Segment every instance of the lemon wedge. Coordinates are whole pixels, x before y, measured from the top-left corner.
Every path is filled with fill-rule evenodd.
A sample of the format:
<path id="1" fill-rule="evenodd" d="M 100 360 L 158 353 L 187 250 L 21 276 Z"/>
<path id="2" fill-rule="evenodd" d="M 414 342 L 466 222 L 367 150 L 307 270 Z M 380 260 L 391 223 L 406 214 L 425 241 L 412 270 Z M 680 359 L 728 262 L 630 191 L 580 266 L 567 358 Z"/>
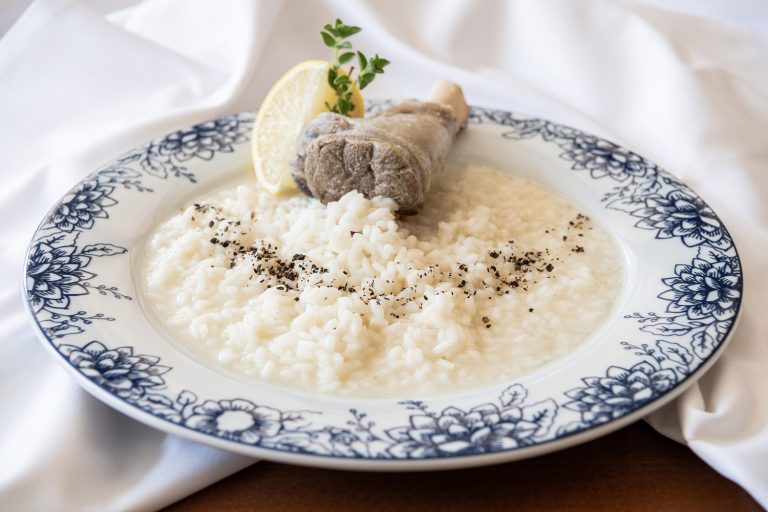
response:
<path id="1" fill-rule="evenodd" d="M 275 195 L 287 194 L 297 190 L 297 186 L 291 177 L 289 165 L 296 152 L 298 140 L 306 124 L 319 114 L 327 111 L 326 103 L 333 105 L 336 100 L 335 92 L 328 83 L 329 62 L 320 60 L 310 60 L 298 64 L 285 73 L 274 85 L 265 98 L 255 118 L 251 140 L 254 171 L 260 185 L 269 192 Z M 362 117 L 364 113 L 364 103 L 360 91 L 354 86 L 352 100 L 354 108 L 349 114 L 353 117 Z M 339 73 L 345 74 L 340 68 Z"/>

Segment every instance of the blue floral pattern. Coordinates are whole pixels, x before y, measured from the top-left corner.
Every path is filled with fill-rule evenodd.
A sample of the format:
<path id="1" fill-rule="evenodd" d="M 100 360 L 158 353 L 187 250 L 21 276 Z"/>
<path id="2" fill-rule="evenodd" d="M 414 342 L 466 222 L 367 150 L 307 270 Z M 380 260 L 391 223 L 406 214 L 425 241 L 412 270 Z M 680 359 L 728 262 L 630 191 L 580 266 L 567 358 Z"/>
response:
<path id="1" fill-rule="evenodd" d="M 516 118 L 513 114 L 482 111 L 474 112 L 477 122 L 491 121 L 509 128 L 504 137 L 522 139 L 540 136 L 562 148 L 561 158 L 571 162 L 573 171 L 588 171 L 594 180 L 609 179 L 616 183 L 602 198 L 607 208 L 623 211 L 641 219 L 634 224 L 637 228 L 656 231 L 655 238 L 679 240 L 687 247 L 698 247 L 697 254 L 689 264 L 678 264 L 674 270 L 675 276 L 661 279 L 666 288 L 657 297 L 669 302 L 664 312 L 634 313 L 624 317 L 637 321 L 641 331 L 668 338 L 656 340 L 656 349 L 646 344 L 636 346 L 624 341 L 623 346 L 645 360 L 630 367 L 612 366 L 603 375 L 582 378 L 584 386 L 573 388 L 565 393 L 571 400 L 563 404 L 564 408 L 578 412 L 581 418 L 558 429 L 558 435 L 566 435 L 625 416 L 659 397 L 683 380 L 721 345 L 734 322 L 741 295 L 742 278 L 740 264 L 730 237 L 720 220 L 706 203 L 677 179 L 633 152 L 593 136 L 546 121 Z M 689 348 L 669 339 L 682 337 L 690 342 Z"/>
<path id="2" fill-rule="evenodd" d="M 315 425 L 306 417 L 320 413 L 309 411 L 283 411 L 244 399 L 205 400 L 201 403 L 194 392 L 184 390 L 172 401 L 163 391 L 166 383 L 161 376 L 171 368 L 159 364 L 159 358 L 145 355 L 134 355 L 130 346 L 109 350 L 100 342 L 92 341 L 83 347 L 60 345 L 59 350 L 71 364 L 99 386 L 146 411 L 199 432 L 246 444 L 300 453 L 384 459 L 416 459 L 487 453 L 530 445 L 546 437 L 552 427 L 558 406 L 552 399 L 526 405 L 527 389 L 518 383 L 510 386 L 501 393 L 497 404 L 489 403 L 476 406 L 467 411 L 450 406 L 435 414 L 423 402 L 405 401 L 402 406 L 419 412 L 410 416 L 410 425 L 382 431 L 359 410 L 350 409 L 349 428 Z"/>
<path id="3" fill-rule="evenodd" d="M 89 290 L 118 299 L 133 300 L 130 296 L 123 294 L 115 286 L 97 285 L 90 282 L 97 275 L 85 270 L 92 258 L 124 254 L 128 249 L 109 243 L 100 243 L 81 246 L 77 243 L 80 233 L 92 228 L 97 219 L 109 219 L 108 209 L 118 204 L 114 196 L 116 186 L 141 192 L 153 192 L 142 179 L 147 176 L 159 179 L 182 177 L 194 183 L 195 177 L 182 164 L 194 158 L 210 160 L 216 152 L 232 153 L 235 145 L 246 142 L 253 118 L 247 114 L 239 114 L 210 121 L 176 132 L 120 157 L 118 161 L 87 178 L 64 197 L 44 222 L 39 235 L 33 242 L 27 262 L 27 298 L 44 333 L 51 338 L 61 338 L 83 332 L 85 326 L 97 320 L 115 321 L 102 313 L 90 314 L 82 310 L 70 311 L 71 298 L 89 294 Z"/>
<path id="4" fill-rule="evenodd" d="M 263 439 L 274 438 L 283 428 L 281 411 L 265 406 L 258 406 L 247 400 L 241 399 L 217 401 L 207 400 L 202 404 L 193 408 L 193 414 L 184 422 L 191 428 L 225 438 L 251 444 L 258 444 Z"/>
<path id="5" fill-rule="evenodd" d="M 253 119 L 251 114 L 242 113 L 205 122 L 184 130 L 180 130 L 129 153 L 118 159 L 116 163 L 105 169 L 99 174 L 108 177 L 110 181 L 144 190 L 142 183 L 136 180 L 136 172 L 140 172 L 163 180 L 170 177 L 184 178 L 194 183 L 196 179 L 184 164 L 193 159 L 211 160 L 216 153 L 231 153 L 235 151 L 235 146 L 248 142 Z"/>
<path id="6" fill-rule="evenodd" d="M 85 182 L 67 195 L 50 218 L 50 224 L 55 228 L 64 232 L 71 232 L 76 229 L 84 230 L 89 229 L 93 226 L 95 219 L 108 217 L 106 209 L 118 203 L 111 196 L 115 188 L 107 184 L 97 178 Z"/>
<path id="7" fill-rule="evenodd" d="M 165 381 L 160 376 L 171 369 L 158 364 L 160 358 L 144 355 L 134 355 L 132 347 L 121 347 L 111 350 L 98 341 L 92 341 L 83 347 L 63 344 L 59 347 L 59 351 L 88 378 L 122 398 L 135 399 L 143 397 L 155 388 L 159 388 L 165 385 Z"/>
<path id="8" fill-rule="evenodd" d="M 160 162 L 184 162 L 194 158 L 209 160 L 218 152 L 233 153 L 235 145 L 247 142 L 246 135 L 251 123 L 249 117 L 240 115 L 221 118 L 199 124 L 185 130 L 180 130 L 149 146 L 145 154 L 145 161 L 154 159 Z M 154 169 L 156 165 L 149 165 Z"/>
<path id="9" fill-rule="evenodd" d="M 422 402 L 404 402 L 413 410 L 420 410 L 420 414 L 410 415 L 410 425 L 389 429 L 386 434 L 397 442 L 389 448 L 387 452 L 397 457 L 414 458 L 425 458 L 463 454 L 479 454 L 511 449 L 530 445 L 547 435 L 553 423 L 558 406 L 554 400 L 550 399 L 524 406 L 527 390 L 523 385 L 515 384 L 504 390 L 499 397 L 499 404 L 488 403 L 476 406 L 466 411 L 456 407 L 445 408 L 439 413 L 431 413 Z"/>
<path id="10" fill-rule="evenodd" d="M 118 300 L 132 300 L 115 287 L 94 283 L 93 258 L 126 256 L 127 249 L 111 242 L 83 244 L 79 235 L 108 218 L 118 202 L 117 190 L 152 193 L 151 181 L 178 178 L 194 184 L 197 179 L 187 166 L 191 160 L 211 160 L 218 153 L 230 153 L 247 141 L 253 117 L 246 113 L 212 120 L 171 134 L 128 153 L 83 181 L 54 208 L 32 241 L 27 259 L 26 290 L 28 303 L 44 335 L 68 363 L 100 388 L 147 413 L 193 431 L 242 444 L 281 451 L 356 459 L 431 459 L 517 450 L 557 439 L 626 417 L 670 392 L 703 365 L 723 343 L 735 321 L 742 293 L 742 269 L 732 241 L 717 215 L 684 184 L 638 154 L 597 137 L 544 120 L 519 117 L 503 111 L 472 108 L 469 122 L 504 126 L 503 138 L 514 140 L 538 138 L 559 148 L 559 154 L 574 172 L 583 172 L 603 184 L 605 208 L 624 212 L 633 226 L 664 242 L 681 244 L 691 252 L 691 260 L 676 265 L 661 282 L 657 296 L 665 310 L 624 315 L 625 321 L 638 324 L 637 337 L 653 337 L 653 342 L 617 340 L 627 357 L 597 374 L 579 378 L 563 395 L 532 398 L 528 388 L 519 383 L 506 386 L 491 403 L 434 407 L 420 400 L 399 402 L 408 418 L 399 425 L 381 425 L 364 411 L 352 407 L 345 424 L 325 423 L 322 412 L 282 409 L 241 397 L 200 397 L 190 390 L 173 391 L 165 376 L 173 370 L 154 355 L 136 354 L 133 346 L 110 347 L 109 342 L 90 339 L 77 343 L 60 341 L 66 337 L 87 336 L 86 326 L 97 320 L 116 321 L 100 313 L 90 314 L 76 307 L 80 298 L 93 292 Z"/>
<path id="11" fill-rule="evenodd" d="M 688 192 L 681 190 L 672 190 L 665 197 L 652 195 L 645 200 L 645 207 L 634 211 L 631 215 L 642 218 L 635 226 L 645 229 L 657 230 L 656 237 L 660 239 L 678 237 L 689 247 L 707 244 L 720 249 L 728 249 L 732 244 L 717 216 L 700 198 Z"/>
<path id="12" fill-rule="evenodd" d="M 565 394 L 572 400 L 565 403 L 563 407 L 579 412 L 581 416 L 580 420 L 561 428 L 562 433 L 602 424 L 625 415 L 639 408 L 657 398 L 672 388 L 678 381 L 677 374 L 672 370 L 659 367 L 643 360 L 628 369 L 615 366 L 609 367 L 604 377 L 588 377 L 583 379 L 584 386 L 570 390 Z"/>
<path id="13" fill-rule="evenodd" d="M 43 309 L 56 310 L 64 310 L 70 307 L 71 297 L 87 294 L 88 290 L 81 284 L 96 275 L 83 269 L 89 264 L 91 258 L 80 253 L 76 245 L 77 235 L 65 235 L 49 236 L 39 239 L 30 253 L 27 266 L 28 296 L 34 311 L 38 312 Z"/>
<path id="14" fill-rule="evenodd" d="M 741 295 L 739 288 L 740 276 L 736 259 L 722 254 L 709 248 L 701 250 L 690 264 L 675 266 L 675 277 L 666 278 L 662 281 L 670 288 L 658 296 L 670 302 L 666 310 L 671 313 L 684 313 L 689 321 L 701 321 L 713 317 L 716 322 L 730 321 L 736 314 L 736 307 Z"/>
<path id="15" fill-rule="evenodd" d="M 574 134 L 568 143 L 560 144 L 564 151 L 561 156 L 565 159 L 573 162 L 573 169 L 589 171 L 592 178 L 597 179 L 608 177 L 619 182 L 630 180 L 635 177 L 642 178 L 647 175 L 648 169 L 644 159 L 637 154 L 591 135 L 581 134 Z"/>

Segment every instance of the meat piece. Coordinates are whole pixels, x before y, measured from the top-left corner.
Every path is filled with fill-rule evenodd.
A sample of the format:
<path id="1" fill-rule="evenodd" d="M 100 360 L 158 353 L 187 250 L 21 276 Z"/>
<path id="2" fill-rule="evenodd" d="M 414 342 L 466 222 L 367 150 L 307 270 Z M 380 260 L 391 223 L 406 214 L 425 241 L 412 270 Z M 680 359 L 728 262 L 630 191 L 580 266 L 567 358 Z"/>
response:
<path id="1" fill-rule="evenodd" d="M 351 190 L 357 190 L 367 197 L 384 196 L 394 199 L 401 214 L 415 214 L 421 209 L 429 192 L 442 171 L 456 133 L 460 130 L 467 118 L 467 106 L 460 88 L 451 82 L 440 81 L 434 86 L 427 101 L 406 100 L 370 118 L 350 118 L 329 112 L 319 115 L 306 126 L 298 145 L 296 158 L 291 162 L 292 177 L 304 193 L 318 198 L 324 203 L 337 200 Z"/>

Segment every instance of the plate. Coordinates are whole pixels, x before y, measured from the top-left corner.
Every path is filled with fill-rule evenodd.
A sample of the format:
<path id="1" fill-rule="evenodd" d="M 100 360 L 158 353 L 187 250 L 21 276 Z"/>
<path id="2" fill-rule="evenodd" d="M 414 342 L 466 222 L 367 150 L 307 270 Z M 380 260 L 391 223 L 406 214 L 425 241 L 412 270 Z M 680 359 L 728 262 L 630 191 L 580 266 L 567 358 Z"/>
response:
<path id="1" fill-rule="evenodd" d="M 540 181 L 568 196 L 616 237 L 627 261 L 627 283 L 611 318 L 596 334 L 568 356 L 516 381 L 459 393 L 402 400 L 340 398 L 297 391 L 235 377 L 197 358 L 160 330 L 141 300 L 140 271 L 143 243 L 150 232 L 185 203 L 226 182 L 249 175 L 249 139 L 253 115 L 245 113 L 219 118 L 176 132 L 128 152 L 84 179 L 53 207 L 35 233 L 27 254 L 23 293 L 39 338 L 85 389 L 114 408 L 153 427 L 222 449 L 284 462 L 345 469 L 416 470 L 457 468 L 526 458 L 584 442 L 629 424 L 674 398 L 703 374 L 723 351 L 738 316 L 742 286 L 741 263 L 730 235 L 712 209 L 685 184 L 639 155 L 600 138 L 554 123 L 492 109 L 472 108 L 468 127 L 454 146 L 453 158 L 484 163 Z"/>

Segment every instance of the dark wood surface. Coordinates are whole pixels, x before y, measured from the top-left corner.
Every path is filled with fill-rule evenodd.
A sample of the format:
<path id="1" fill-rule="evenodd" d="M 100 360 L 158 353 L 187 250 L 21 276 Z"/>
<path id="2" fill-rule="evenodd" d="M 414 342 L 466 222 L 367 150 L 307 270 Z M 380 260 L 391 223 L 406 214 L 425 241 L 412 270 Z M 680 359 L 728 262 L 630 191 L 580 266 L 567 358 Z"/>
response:
<path id="1" fill-rule="evenodd" d="M 567 450 L 528 460 L 481 468 L 427 473 L 363 473 L 307 468 L 262 461 L 169 507 L 168 511 L 183 512 L 217 510 L 240 511 L 333 511 L 358 510 L 451 512 L 461 510 L 493 511 L 498 510 L 533 511 L 549 510 L 696 511 L 761 511 L 761 507 L 741 488 L 721 476 L 693 454 L 689 449 L 660 435 L 642 421 L 605 437 Z"/>

